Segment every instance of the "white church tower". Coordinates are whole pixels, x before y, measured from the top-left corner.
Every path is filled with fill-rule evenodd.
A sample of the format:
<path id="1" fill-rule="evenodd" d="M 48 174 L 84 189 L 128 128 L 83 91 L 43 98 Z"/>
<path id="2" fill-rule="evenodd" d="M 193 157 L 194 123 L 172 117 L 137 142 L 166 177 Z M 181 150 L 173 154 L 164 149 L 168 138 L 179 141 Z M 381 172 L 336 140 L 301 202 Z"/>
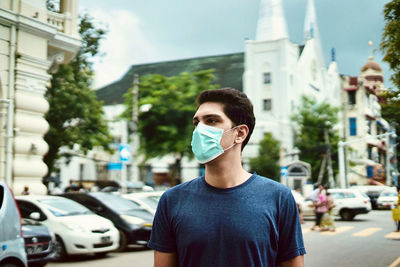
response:
<path id="1" fill-rule="evenodd" d="M 283 156 L 281 164 L 285 165 L 293 159 L 285 156 L 293 152 L 294 146 L 293 123 L 289 117 L 297 111 L 302 95 L 314 96 L 319 102 L 328 98 L 330 103 L 336 106 L 340 105 L 340 79 L 334 59 L 327 70 L 325 66 L 318 28 L 315 9 L 313 0 L 308 0 L 307 8 L 304 26 L 304 46 L 300 46 L 291 42 L 288 35 L 283 9 L 282 0 L 261 0 L 256 36 L 256 40 L 247 40 L 245 54 L 244 91 L 253 102 L 256 119 L 256 127 L 248 146 L 244 152 L 244 160 L 258 154 L 258 142 L 263 138 L 265 133 L 269 132 L 281 142 Z"/>
<path id="2" fill-rule="evenodd" d="M 265 133 L 271 132 L 275 138 L 281 141 L 281 145 L 287 153 L 293 148 L 293 137 L 290 119 L 290 115 L 294 108 L 293 95 L 291 94 L 295 89 L 295 73 L 298 56 L 298 46 L 290 42 L 287 32 L 287 29 L 281 0 L 261 0 L 257 29 L 256 40 L 250 40 L 246 42 L 245 58 L 244 91 L 252 101 L 254 106 L 254 112 L 256 115 L 256 127 L 250 142 L 251 145 L 246 148 L 244 156 L 257 155 L 258 149 L 257 143 L 263 138 Z"/>

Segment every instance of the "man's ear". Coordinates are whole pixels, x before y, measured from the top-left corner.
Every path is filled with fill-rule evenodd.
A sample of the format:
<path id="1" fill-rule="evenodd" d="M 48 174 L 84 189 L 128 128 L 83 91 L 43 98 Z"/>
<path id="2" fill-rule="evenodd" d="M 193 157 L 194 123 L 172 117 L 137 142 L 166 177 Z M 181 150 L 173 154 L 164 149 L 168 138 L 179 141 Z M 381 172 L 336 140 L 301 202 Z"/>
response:
<path id="1" fill-rule="evenodd" d="M 244 124 L 237 126 L 237 132 L 238 134 L 235 139 L 235 143 L 239 144 L 243 143 L 247 136 L 248 136 L 249 130 L 248 126 Z"/>

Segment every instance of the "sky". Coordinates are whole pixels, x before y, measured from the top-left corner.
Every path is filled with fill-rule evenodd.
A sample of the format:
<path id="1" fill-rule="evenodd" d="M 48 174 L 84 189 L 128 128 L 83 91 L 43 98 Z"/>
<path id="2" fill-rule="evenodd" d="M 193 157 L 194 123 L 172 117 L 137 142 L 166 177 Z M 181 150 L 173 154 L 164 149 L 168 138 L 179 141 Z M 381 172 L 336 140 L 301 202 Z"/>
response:
<path id="1" fill-rule="evenodd" d="M 245 39 L 254 40 L 256 31 L 260 0 L 145 0 L 115 0 L 111 1 L 101 0 L 80 0 L 79 5 L 80 12 L 87 12 L 109 30 L 106 37 L 101 43 L 101 51 L 104 55 L 94 60 L 95 77 L 94 88 L 99 88 L 121 78 L 131 65 L 233 53 L 245 51 Z M 331 49 L 336 48 L 336 59 L 340 74 L 358 76 L 361 68 L 368 59 L 369 55 L 373 54 L 376 62 L 380 64 L 384 71 L 386 87 L 392 87 L 389 78 L 391 73 L 387 64 L 382 61 L 382 53 L 379 49 L 384 22 L 383 15 L 383 6 L 390 0 L 314 0 L 320 37 L 326 65 L 331 61 Z M 293 43 L 304 44 L 303 37 L 304 20 L 307 0 L 282 0 L 289 38 Z M 368 44 L 369 40 L 373 42 L 372 49 Z"/>

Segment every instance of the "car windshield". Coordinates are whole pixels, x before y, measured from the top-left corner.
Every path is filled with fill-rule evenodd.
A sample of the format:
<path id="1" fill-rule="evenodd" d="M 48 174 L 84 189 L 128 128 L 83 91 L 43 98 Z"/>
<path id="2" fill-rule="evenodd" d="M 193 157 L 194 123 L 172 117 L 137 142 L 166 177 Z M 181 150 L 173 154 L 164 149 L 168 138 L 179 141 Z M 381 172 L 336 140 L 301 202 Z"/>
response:
<path id="1" fill-rule="evenodd" d="M 396 197 L 398 194 L 395 192 L 383 192 L 382 191 L 381 196 L 391 196 Z"/>
<path id="2" fill-rule="evenodd" d="M 134 202 L 111 193 L 102 193 L 98 192 L 100 193 L 92 193 L 92 195 L 102 202 L 102 203 L 110 208 L 120 214 L 124 214 L 127 212 L 135 210 L 135 211 L 139 211 L 143 210 L 140 206 L 140 205 Z"/>
<path id="3" fill-rule="evenodd" d="M 43 199 L 38 201 L 47 208 L 54 216 L 58 217 L 69 216 L 80 215 L 89 214 L 93 214 L 90 210 L 78 203 L 74 201 L 64 198 L 59 198 L 55 199 Z"/>
<path id="4" fill-rule="evenodd" d="M 142 201 L 146 204 L 150 206 L 151 208 L 156 209 L 157 209 L 157 206 L 161 196 L 153 195 L 155 196 L 143 196 L 139 198 Z"/>

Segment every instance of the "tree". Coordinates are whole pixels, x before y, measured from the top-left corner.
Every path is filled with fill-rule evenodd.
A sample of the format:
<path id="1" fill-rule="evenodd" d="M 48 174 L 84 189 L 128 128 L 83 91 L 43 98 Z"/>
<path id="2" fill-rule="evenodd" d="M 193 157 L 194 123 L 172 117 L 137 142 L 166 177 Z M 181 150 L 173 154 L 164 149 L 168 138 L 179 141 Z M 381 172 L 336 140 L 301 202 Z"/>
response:
<path id="1" fill-rule="evenodd" d="M 339 139 L 337 132 L 333 129 L 334 125 L 338 123 L 338 119 L 337 114 L 339 109 L 330 105 L 329 103 L 324 102 L 317 104 L 315 99 L 306 96 L 302 96 L 301 104 L 299 108 L 298 113 L 293 115 L 292 118 L 298 125 L 295 135 L 295 145 L 300 151 L 300 159 L 311 164 L 312 180 L 313 184 L 318 181 L 318 177 L 322 162 L 328 149 L 325 138 L 325 131 L 327 131 L 329 140 L 332 159 L 332 165 L 334 177 L 338 171 L 337 160 L 337 146 Z M 327 173 L 326 171 L 322 180 L 326 182 L 328 181 Z"/>
<path id="2" fill-rule="evenodd" d="M 71 148 L 76 147 L 76 143 L 80 147 L 80 151 L 85 154 L 94 147 L 101 146 L 107 149 L 112 137 L 108 132 L 107 123 L 103 118 L 102 103 L 97 100 L 95 93 L 90 87 L 93 79 L 93 71 L 90 59 L 99 53 L 99 41 L 103 38 L 105 31 L 95 26 L 93 20 L 87 13 L 80 17 L 79 31 L 82 41 L 82 46 L 76 57 L 70 63 L 60 65 L 57 73 L 53 74 L 50 86 L 45 95 L 50 107 L 45 117 L 51 127 L 44 138 L 49 145 L 49 152 L 44 156 L 44 161 L 47 165 L 50 173 L 56 170 L 54 165 L 56 160 L 60 157 L 59 149 L 64 146 Z"/>
<path id="3" fill-rule="evenodd" d="M 249 163 L 251 170 L 256 172 L 260 175 L 264 176 L 277 181 L 280 181 L 280 168 L 279 164 L 280 156 L 280 142 L 273 137 L 271 133 L 266 133 L 263 139 L 259 143 L 258 157 L 251 158 Z"/>
<path id="4" fill-rule="evenodd" d="M 174 184 L 180 179 L 181 161 L 184 156 L 191 158 L 193 157 L 190 144 L 193 128 L 192 118 L 196 110 L 195 100 L 198 93 L 204 90 L 217 88 L 217 85 L 210 84 L 214 78 L 213 69 L 189 73 L 182 73 L 176 76 L 168 77 L 158 74 L 152 74 L 141 77 L 139 85 L 139 106 L 146 104 L 151 104 L 152 108 L 148 111 L 139 114 L 138 132 L 140 139 L 140 143 L 139 152 L 145 156 L 145 160 L 168 155 L 174 155 L 175 161 L 171 175 L 171 183 Z M 132 120 L 132 109 L 133 97 L 131 88 L 124 96 L 126 109 L 123 115 L 127 120 Z"/>
<path id="5" fill-rule="evenodd" d="M 397 135 L 400 133 L 400 76 L 400 19 L 399 21 L 400 13 L 400 0 L 392 0 L 385 5 L 384 12 L 384 17 L 386 24 L 383 32 L 381 45 L 381 49 L 384 53 L 384 57 L 383 60 L 387 62 L 394 73 L 391 77 L 392 82 L 398 89 L 391 89 L 386 93 L 379 96 L 384 99 L 382 106 L 382 116 L 390 123 L 395 126 Z M 400 159 L 400 146 L 397 146 L 397 163 Z"/>
<path id="6" fill-rule="evenodd" d="M 381 50 L 385 53 L 383 60 L 387 62 L 394 73 L 391 78 L 394 84 L 400 89 L 400 33 L 400 0 L 392 0 L 385 5 L 383 13 L 384 13 L 384 18 L 386 23 L 384 29 L 382 37 Z"/>

